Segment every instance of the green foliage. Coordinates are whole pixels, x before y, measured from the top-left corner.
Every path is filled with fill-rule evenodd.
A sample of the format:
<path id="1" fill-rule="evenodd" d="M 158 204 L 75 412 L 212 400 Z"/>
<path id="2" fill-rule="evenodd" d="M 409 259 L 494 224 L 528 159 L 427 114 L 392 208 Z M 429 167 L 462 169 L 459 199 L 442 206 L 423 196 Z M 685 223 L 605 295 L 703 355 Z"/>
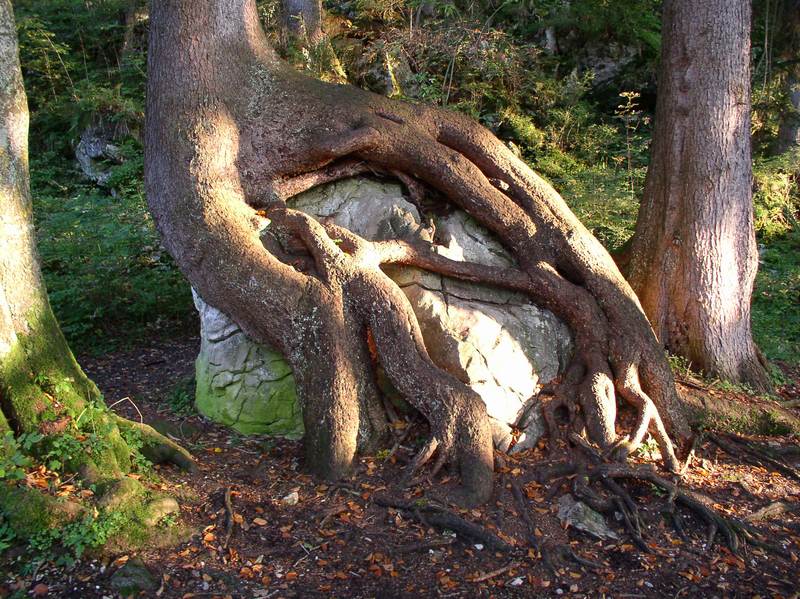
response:
<path id="1" fill-rule="evenodd" d="M 89 404 L 77 417 L 70 418 L 64 430 L 58 434 L 46 435 L 39 433 L 29 433 L 20 437 L 20 441 L 27 454 L 34 456 L 51 471 L 63 474 L 76 472 L 79 466 L 87 461 L 101 461 L 104 454 L 112 449 L 109 439 L 113 426 L 112 422 L 107 416 L 107 407 Z"/>
<path id="2" fill-rule="evenodd" d="M 11 525 L 2 513 L 0 513 L 0 555 L 9 548 L 12 547 L 16 538 L 16 533 Z"/>
<path id="3" fill-rule="evenodd" d="M 800 214 L 800 190 L 797 185 L 800 178 L 800 154 L 796 153 L 756 160 L 754 171 L 755 190 L 754 197 L 754 215 L 759 244 L 760 264 L 753 297 L 752 314 L 754 333 L 757 342 L 769 359 L 796 364 L 800 363 L 800 311 L 797 306 L 800 295 L 800 224 L 797 219 Z"/>
<path id="4" fill-rule="evenodd" d="M 140 431 L 134 427 L 120 427 L 120 433 L 125 443 L 130 450 L 131 454 L 131 462 L 132 470 L 141 473 L 146 473 L 148 474 L 152 472 L 152 463 L 141 453 L 144 446 L 144 441 Z"/>
<path id="5" fill-rule="evenodd" d="M 20 480 L 24 478 L 26 470 L 31 466 L 33 462 L 29 456 L 24 453 L 24 449 L 11 431 L 7 431 L 2 439 L 2 449 L 0 449 L 0 485 L 3 481 L 10 480 Z M 2 530 L 0 526 L 0 537 Z"/>
<path id="6" fill-rule="evenodd" d="M 97 114 L 108 114 L 118 121 L 128 120 L 141 121 L 143 117 L 145 62 L 143 53 L 121 52 L 126 25 L 121 17 L 127 9 L 136 4 L 136 0 L 103 0 L 87 3 L 70 0 L 16 0 L 15 5 L 22 69 L 32 115 L 32 146 L 67 152 L 72 138 Z"/>
<path id="7" fill-rule="evenodd" d="M 761 262 L 753 296 L 752 313 L 754 334 L 756 341 L 768 357 L 773 360 L 781 360 L 795 365 L 800 363 L 800 310 L 798 310 L 798 298 L 800 298 L 800 230 L 796 226 L 792 231 L 766 245 L 761 246 Z"/>
<path id="8" fill-rule="evenodd" d="M 143 29 L 134 35 L 134 46 L 123 53 L 124 13 L 144 2 L 133 0 L 102 0 L 86 3 L 63 0 L 20 0 L 15 3 L 22 67 L 31 110 L 31 173 L 40 252 L 51 302 L 71 347 L 79 351 L 100 352 L 160 330 L 183 326 L 193 315 L 190 293 L 185 281 L 161 247 L 146 207 L 142 185 L 142 148 L 137 136 L 143 120 L 146 54 L 135 45 L 144 43 Z M 101 165 L 111 171 L 106 189 L 81 179 L 74 166 L 73 149 L 83 129 L 98 122 L 116 133 L 120 162 Z"/>
<path id="9" fill-rule="evenodd" d="M 39 531 L 28 540 L 27 548 L 33 557 L 29 563 L 31 567 L 37 565 L 43 561 L 52 561 L 58 566 L 72 567 L 84 554 L 88 550 L 102 547 L 113 536 L 121 532 L 124 527 L 130 525 L 130 515 L 120 511 L 103 511 L 98 513 L 87 513 L 81 518 L 57 529 L 50 528 Z"/>
<path id="10" fill-rule="evenodd" d="M 166 402 L 174 414 L 183 416 L 195 413 L 194 401 L 195 399 L 195 381 L 194 377 L 189 377 L 175 385 L 169 392 L 166 397 Z"/>
<path id="11" fill-rule="evenodd" d="M 674 375 L 686 378 L 694 377 L 696 374 L 692 369 L 692 363 L 685 357 L 668 353 L 667 358 L 671 369 Z"/>
<path id="12" fill-rule="evenodd" d="M 800 189 L 797 185 L 800 181 L 800 152 L 788 152 L 780 156 L 757 159 L 754 166 L 754 176 L 755 190 L 753 199 L 754 205 L 754 222 L 756 231 L 762 241 L 774 241 L 785 236 L 798 227 L 798 214 L 800 214 Z"/>
<path id="13" fill-rule="evenodd" d="M 146 205 L 142 188 L 142 157 L 140 145 L 132 139 L 120 147 L 125 162 L 113 167 L 109 183 L 117 192 L 116 198 L 78 179 L 69 165 L 52 152 L 45 152 L 32 158 L 32 184 L 34 192 L 34 212 L 39 232 L 39 251 L 52 306 L 71 345 L 76 351 L 103 351 L 118 343 L 135 340 L 156 330 L 176 329 L 194 317 L 189 288 L 170 257 L 161 246 Z"/>
<path id="14" fill-rule="evenodd" d="M 633 45 L 655 58 L 660 49 L 660 16 L 661 0 L 575 0 L 568 2 L 557 0 L 540 0 L 531 4 L 539 7 L 539 11 L 547 11 L 543 24 L 554 26 L 562 30 L 577 31 L 586 41 L 607 41 L 611 39 L 619 43 Z"/>

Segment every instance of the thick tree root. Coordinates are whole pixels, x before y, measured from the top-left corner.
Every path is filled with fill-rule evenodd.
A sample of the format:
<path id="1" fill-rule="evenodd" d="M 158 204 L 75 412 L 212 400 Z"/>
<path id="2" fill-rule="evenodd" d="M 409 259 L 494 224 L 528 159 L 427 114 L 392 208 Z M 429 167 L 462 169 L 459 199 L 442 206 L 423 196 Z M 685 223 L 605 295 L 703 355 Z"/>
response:
<path id="1" fill-rule="evenodd" d="M 717 446 L 734 457 L 742 459 L 752 464 L 776 471 L 800 483 L 800 471 L 786 463 L 770 455 L 769 450 L 761 447 L 757 444 L 744 438 L 720 433 L 708 433 L 707 437 Z"/>
<path id="2" fill-rule="evenodd" d="M 186 471 L 194 471 L 197 467 L 193 458 L 189 452 L 178 444 L 158 432 L 147 424 L 135 422 L 116 416 L 115 420 L 118 427 L 123 430 L 127 429 L 132 430 L 139 434 L 142 441 L 141 452 L 147 459 L 156 464 L 171 463 Z"/>
<path id="3" fill-rule="evenodd" d="M 528 531 L 527 536 L 530 546 L 540 553 L 544 562 L 554 575 L 558 575 L 558 570 L 566 563 L 571 562 L 595 571 L 601 570 L 604 565 L 582 557 L 575 553 L 573 549 L 565 544 L 555 543 L 547 539 L 541 539 L 535 535 L 536 526 L 530 514 L 530 508 L 522 490 L 516 481 L 511 481 L 511 488 L 515 503 L 522 519 L 525 523 Z"/>
<path id="4" fill-rule="evenodd" d="M 680 504 L 706 524 L 706 541 L 709 549 L 718 535 L 732 552 L 737 552 L 746 544 L 762 547 L 783 555 L 783 549 L 768 542 L 763 535 L 747 522 L 719 514 L 708 497 L 681 487 L 657 474 L 652 465 L 631 466 L 623 464 L 601 462 L 596 451 L 590 457 L 593 465 L 588 465 L 583 461 L 552 464 L 540 469 L 538 479 L 542 484 L 554 475 L 568 474 L 573 477 L 573 494 L 597 511 L 613 515 L 615 511 L 621 514 L 627 531 L 633 543 L 643 551 L 649 553 L 653 551 L 645 539 L 641 522 L 635 502 L 619 481 L 630 480 L 648 483 L 666 492 L 668 496 L 665 512 L 670 516 L 678 534 L 684 541 L 689 539 L 681 520 L 675 509 L 676 504 Z M 610 493 L 604 498 L 591 488 L 592 484 L 600 485 Z"/>
<path id="5" fill-rule="evenodd" d="M 546 260 L 552 259 L 550 244 L 554 221 L 538 222 L 539 214 L 531 212 L 537 201 L 541 205 L 542 183 L 516 166 L 509 172 L 508 163 L 465 142 L 478 130 L 470 124 L 456 136 L 449 120 L 438 120 L 444 145 L 427 149 L 423 143 L 415 156 L 387 136 L 386 127 L 405 126 L 407 120 L 400 115 L 381 113 L 378 121 L 316 146 L 318 154 L 335 162 L 299 177 L 303 180 L 332 180 L 336 173 L 365 168 L 362 163 L 334 160 L 353 155 L 393 173 L 414 172 L 416 176 L 440 189 L 498 235 L 517 256 L 522 268 L 498 269 L 477 264 L 452 261 L 432 251 L 432 246 L 418 246 L 403 240 L 372 243 L 336 226 L 325 225 L 325 233 L 301 233 L 322 277 L 330 284 L 333 269 L 341 269 L 347 255 L 360 266 L 362 283 L 351 297 L 374 298 L 376 291 L 397 297 L 394 284 L 378 275 L 380 264 L 404 264 L 471 281 L 499 286 L 528 294 L 533 300 L 556 312 L 571 324 L 576 335 L 576 354 L 553 401 L 544 414 L 552 435 L 556 435 L 552 411 L 560 406 L 568 408 L 575 432 L 587 428 L 591 437 L 622 460 L 640 445 L 649 430 L 654 435 L 666 466 L 675 472 L 679 466 L 667 428 L 653 399 L 643 390 L 642 381 L 658 379 L 660 387 L 672 387 L 667 368 L 642 362 L 642 353 L 650 356 L 646 360 L 664 360 L 651 345 L 627 346 L 619 355 L 608 343 L 616 344 L 607 323 L 613 317 L 608 303 L 599 304 L 587 286 L 572 281 Z M 632 433 L 619 439 L 615 430 L 615 386 L 621 397 L 638 411 L 638 421 Z M 396 345 L 403 326 L 398 322 L 390 332 L 384 323 L 376 320 L 368 324 L 373 334 L 383 328 Z M 415 198 L 421 193 L 414 177 L 400 176 Z M 400 310 L 403 323 L 412 322 L 412 330 L 417 329 L 414 314 L 406 308 Z M 436 468 L 447 458 L 452 442 L 445 438 Z M 431 457 L 423 452 L 414 465 L 416 469 Z M 343 239 L 346 244 L 334 249 L 331 239 Z M 478 153 L 467 158 L 458 152 L 466 149 Z M 514 187 L 503 182 L 515 177 L 519 179 Z M 427 175 L 446 176 L 435 183 Z M 641 355 L 631 356 L 631 346 Z M 531 206 L 527 212 L 517 205 Z M 384 309 L 380 321 L 388 319 Z M 572 230 L 580 224 L 570 221 Z M 440 430 L 443 423 L 432 421 Z M 630 310 L 623 317 L 632 318 Z M 634 325 L 625 322 L 626 330 Z M 298 223 L 304 218 L 294 215 Z"/>

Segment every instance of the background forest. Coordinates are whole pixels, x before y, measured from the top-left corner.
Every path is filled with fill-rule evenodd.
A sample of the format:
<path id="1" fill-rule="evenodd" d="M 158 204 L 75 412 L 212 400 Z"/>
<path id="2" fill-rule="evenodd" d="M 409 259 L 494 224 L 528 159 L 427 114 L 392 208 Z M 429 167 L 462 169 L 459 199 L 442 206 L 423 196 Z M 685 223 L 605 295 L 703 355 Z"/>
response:
<path id="1" fill-rule="evenodd" d="M 400 0 L 328 1 L 325 28 L 332 43 L 311 51 L 291 46 L 282 33 L 279 2 L 259 1 L 261 15 L 276 47 L 299 68 L 326 79 L 341 79 L 390 96 L 432 103 L 472 115 L 492 130 L 560 191 L 577 215 L 610 250 L 618 250 L 631 236 L 647 167 L 660 41 L 659 2 L 655 0 L 538 0 L 494 2 L 424 2 Z M 141 133 L 144 115 L 147 9 L 140 0 L 17 0 L 15 4 L 23 73 L 31 111 L 31 175 L 42 264 L 53 307 L 71 346 L 81 353 L 98 353 L 154 334 L 196 327 L 189 287 L 159 243 L 143 195 Z M 777 27 L 786 8 L 781 0 L 755 1 L 752 60 L 755 218 L 761 261 L 753 302 L 754 333 L 768 359 L 794 365 L 800 361 L 800 232 L 798 224 L 800 162 L 796 147 L 778 153 L 778 127 L 792 112 L 787 81 L 793 67 L 791 37 Z"/>

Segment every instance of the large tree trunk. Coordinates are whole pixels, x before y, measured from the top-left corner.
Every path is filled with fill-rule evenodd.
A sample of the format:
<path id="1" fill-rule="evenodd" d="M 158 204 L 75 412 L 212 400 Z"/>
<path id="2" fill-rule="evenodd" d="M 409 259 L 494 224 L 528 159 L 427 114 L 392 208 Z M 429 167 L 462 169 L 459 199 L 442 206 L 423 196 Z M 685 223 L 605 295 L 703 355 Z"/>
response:
<path id="1" fill-rule="evenodd" d="M 751 335 L 750 302 L 758 261 L 752 214 L 752 180 L 750 126 L 750 4 L 748 0 L 667 0 L 664 4 L 662 57 L 651 160 L 631 251 L 629 279 L 661 343 L 671 352 L 687 358 L 695 369 L 736 382 L 745 382 L 760 390 L 769 389 L 770 382 Z"/>
<path id="2" fill-rule="evenodd" d="M 413 464 L 418 467 L 439 447 L 437 466 L 453 458 L 460 467 L 466 502 L 485 501 L 491 492 L 493 461 L 490 430 L 484 405 L 473 391 L 431 362 L 412 309 L 402 292 L 380 269 L 385 264 L 409 264 L 454 277 L 521 291 L 568 322 L 575 336 L 575 355 L 545 414 L 562 404 L 577 413 L 571 424 L 603 447 L 623 455 L 638 445 L 650 429 L 657 439 L 667 466 L 677 467 L 669 432 L 682 440 L 689 434 L 666 360 L 635 297 L 608 254 L 572 214 L 558 194 L 485 129 L 456 114 L 390 100 L 349 86 L 331 85 L 302 76 L 277 59 L 260 28 L 254 0 L 161 0 L 152 2 L 151 15 L 145 169 L 147 198 L 165 245 L 204 300 L 229 314 L 253 339 L 270 343 L 283 353 L 294 370 L 305 421 L 307 462 L 313 471 L 332 478 L 349 472 L 357 447 L 375 446 L 386 428 L 366 341 L 371 334 L 378 357 L 393 385 L 430 421 L 432 440 Z M 412 195 L 429 185 L 492 231 L 517 259 L 516 268 L 501 269 L 447 260 L 426 246 L 403 240 L 370 243 L 339 227 L 320 223 L 288 207 L 285 199 L 314 185 L 367 172 L 399 177 Z M 616 392 L 638 410 L 638 421 L 629 436 L 616 432 Z M 559 432 L 550 416 L 551 432 Z"/>
<path id="3" fill-rule="evenodd" d="M 0 179 L 3 195 L 0 205 L 0 433 L 42 433 L 45 438 L 68 431 L 78 415 L 90 408 L 97 408 L 95 423 L 99 430 L 105 430 L 106 452 L 96 454 L 89 450 L 70 466 L 92 482 L 105 482 L 119 478 L 131 469 L 131 449 L 120 434 L 120 427 L 135 427 L 140 430 L 149 449 L 162 452 L 164 458 L 190 465 L 188 454 L 147 427 L 120 420 L 105 410 L 99 391 L 81 370 L 69 348 L 50 307 L 39 264 L 36 248 L 29 181 L 27 140 L 29 116 L 19 61 L 15 24 L 10 0 L 0 0 L 0 149 L 3 159 Z"/>
<path id="4" fill-rule="evenodd" d="M 31 197 L 29 185 L 27 144 L 29 115 L 19 63 L 15 26 L 10 1 L 0 1 L 0 113 L 0 145 L 4 159 L 1 174 L 4 200 L 0 206 L 0 349 L 0 395 L 4 417 L 17 432 L 31 432 L 39 426 L 45 413 L 53 409 L 41 388 L 44 384 L 61 386 L 65 391 L 62 399 L 65 409 L 79 409 L 83 402 L 99 399 L 99 392 L 83 373 L 73 358 L 50 307 L 39 266 L 33 223 Z"/>

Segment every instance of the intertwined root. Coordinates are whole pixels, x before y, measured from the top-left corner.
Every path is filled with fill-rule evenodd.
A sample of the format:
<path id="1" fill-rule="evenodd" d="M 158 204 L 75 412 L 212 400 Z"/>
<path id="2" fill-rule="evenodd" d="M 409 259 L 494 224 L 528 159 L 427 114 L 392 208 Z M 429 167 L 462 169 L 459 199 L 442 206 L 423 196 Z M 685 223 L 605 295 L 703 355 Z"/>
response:
<path id="1" fill-rule="evenodd" d="M 393 101 L 342 86 L 332 87 L 287 75 L 284 84 L 318 116 L 319 129 L 302 130 L 289 157 L 269 164 L 269 175 L 253 177 L 247 197 L 250 206 L 284 211 L 285 223 L 312 256 L 317 277 L 342 303 L 357 312 L 357 326 L 365 328 L 374 338 L 380 362 L 399 392 L 422 412 L 430 422 L 433 438 L 412 466 L 419 468 L 438 450 L 435 471 L 454 457 L 461 465 L 462 475 L 478 496 L 489 497 L 484 479 L 492 477 L 491 439 L 480 399 L 469 389 L 430 361 L 414 314 L 401 290 L 380 270 L 391 263 L 412 266 L 450 277 L 521 292 L 565 321 L 574 333 L 575 351 L 551 407 L 565 406 L 572 415 L 572 431 L 583 433 L 605 451 L 623 458 L 637 448 L 649 431 L 657 439 L 665 465 L 673 470 L 678 467 L 670 435 L 683 439 L 689 435 L 666 360 L 637 301 L 609 255 L 573 215 L 558 194 L 486 130 L 466 118 L 451 113 Z M 306 189 L 344 177 L 371 172 L 401 179 L 415 202 L 421 203 L 424 188 L 432 188 L 488 228 L 515 258 L 517 266 L 506 268 L 452 261 L 436 253 L 430 244 L 400 240 L 369 242 L 341 228 L 320 224 L 286 210 L 286 199 Z M 619 437 L 617 430 L 617 395 L 637 410 L 638 422 L 630 434 Z M 552 425 L 552 410 L 544 414 Z M 269 129 L 259 139 L 269 139 Z M 470 467 L 477 459 L 480 469 Z"/>
<path id="2" fill-rule="evenodd" d="M 278 206 L 267 212 L 276 223 L 287 227 L 301 239 L 312 256 L 319 274 L 326 283 L 353 311 L 360 320 L 353 325 L 366 327 L 374 343 L 375 349 L 387 375 L 397 390 L 426 417 L 430 424 L 432 437 L 415 462 L 414 467 L 419 468 L 438 451 L 434 473 L 454 458 L 459 464 L 464 484 L 463 502 L 474 504 L 487 500 L 492 489 L 493 460 L 491 435 L 484 405 L 477 394 L 450 374 L 437 367 L 427 353 L 418 322 L 404 293 L 380 269 L 380 252 L 375 245 L 342 228 L 330 224 L 325 226 L 302 212 Z"/>

